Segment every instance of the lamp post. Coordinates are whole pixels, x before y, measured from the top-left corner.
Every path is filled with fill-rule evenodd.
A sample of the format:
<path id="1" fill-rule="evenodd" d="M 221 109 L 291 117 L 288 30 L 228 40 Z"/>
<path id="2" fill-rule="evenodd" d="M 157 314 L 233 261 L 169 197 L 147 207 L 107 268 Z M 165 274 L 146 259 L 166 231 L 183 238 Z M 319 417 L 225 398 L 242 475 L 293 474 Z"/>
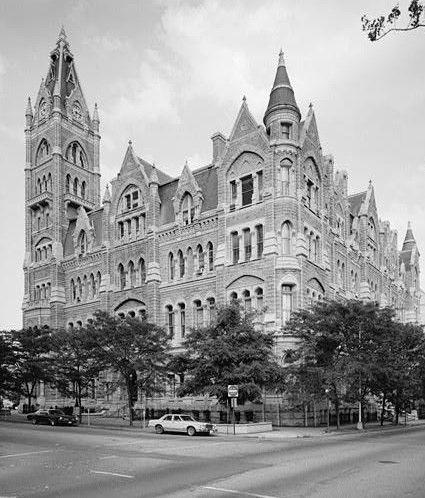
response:
<path id="1" fill-rule="evenodd" d="M 330 405 L 329 390 L 327 387 L 325 390 L 327 402 L 327 431 L 325 432 L 329 433 L 330 429 Z"/>
<path id="2" fill-rule="evenodd" d="M 357 425 L 357 430 L 363 430 L 362 411 L 362 389 L 361 376 L 361 372 L 359 369 L 359 394 L 358 409 L 359 413 Z M 361 340 L 361 325 L 359 328 L 359 354 L 360 356 Z"/>

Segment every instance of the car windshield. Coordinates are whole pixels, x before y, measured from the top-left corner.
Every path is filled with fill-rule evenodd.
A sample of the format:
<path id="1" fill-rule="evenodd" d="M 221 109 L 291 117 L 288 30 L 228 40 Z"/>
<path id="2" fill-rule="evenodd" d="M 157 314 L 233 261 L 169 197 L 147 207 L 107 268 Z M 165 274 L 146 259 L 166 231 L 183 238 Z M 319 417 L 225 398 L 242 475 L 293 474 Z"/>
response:
<path id="1" fill-rule="evenodd" d="M 181 420 L 186 421 L 195 421 L 193 417 L 186 415 L 181 415 L 180 418 L 181 416 Z"/>

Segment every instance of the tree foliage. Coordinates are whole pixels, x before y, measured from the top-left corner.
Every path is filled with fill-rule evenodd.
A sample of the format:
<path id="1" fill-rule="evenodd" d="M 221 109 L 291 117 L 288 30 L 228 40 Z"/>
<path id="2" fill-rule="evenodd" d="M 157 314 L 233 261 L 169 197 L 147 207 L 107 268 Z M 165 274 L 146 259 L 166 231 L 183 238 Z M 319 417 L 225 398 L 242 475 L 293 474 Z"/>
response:
<path id="1" fill-rule="evenodd" d="M 1 331 L 0 334 L 0 397 L 13 395 L 14 387 L 13 367 L 15 360 L 15 358 L 12 340 L 12 333 L 8 331 Z"/>
<path id="2" fill-rule="evenodd" d="M 421 27 L 425 27 L 425 6 L 423 2 L 419 0 L 411 0 L 406 12 L 404 14 L 397 3 L 386 16 L 379 16 L 375 18 L 369 19 L 367 15 L 363 15 L 361 19 L 362 23 L 362 28 L 367 34 L 370 41 L 374 42 L 382 38 L 392 31 L 410 31 Z M 401 26 L 397 25 L 399 20 L 405 23 Z"/>
<path id="3" fill-rule="evenodd" d="M 76 406 L 81 408 L 83 398 L 88 396 L 88 390 L 101 371 L 105 369 L 105 360 L 98 355 L 98 344 L 93 334 L 88 333 L 87 328 L 77 328 L 79 329 L 57 330 L 52 335 L 51 348 L 51 358 L 55 368 L 54 383 L 64 397 L 74 398 Z M 80 422 L 81 420 L 81 409 L 80 411 Z"/>
<path id="4" fill-rule="evenodd" d="M 334 404 L 339 425 L 339 410 L 342 402 L 364 401 L 366 396 L 375 395 L 393 403 L 397 412 L 406 405 L 418 391 L 420 384 L 420 375 L 419 371 L 424 349 L 423 329 L 416 325 L 402 324 L 394 319 L 394 312 L 388 308 L 381 308 L 374 303 L 326 301 L 317 303 L 312 309 L 306 309 L 295 312 L 286 329 L 300 340 L 297 352 L 297 361 L 292 370 L 299 390 L 310 395 L 324 396 L 326 390 Z"/>
<path id="5" fill-rule="evenodd" d="M 40 328 L 34 327 L 12 332 L 12 342 L 14 353 L 14 362 L 11 368 L 13 379 L 13 388 L 15 392 L 27 398 L 28 408 L 30 408 L 34 397 L 37 384 L 41 381 L 48 382 L 53 380 L 53 366 L 50 354 L 51 347 L 51 331 L 48 327 Z"/>
<path id="6" fill-rule="evenodd" d="M 99 360 L 102 364 L 120 374 L 126 389 L 128 401 L 129 421 L 131 426 L 133 419 L 133 399 L 137 394 L 137 387 L 148 394 L 157 389 L 167 372 L 166 368 L 168 360 L 169 343 L 170 339 L 164 329 L 150 322 L 129 317 L 122 319 L 102 311 L 98 311 L 92 324 L 88 326 L 87 330 L 97 344 L 97 353 Z"/>
<path id="7" fill-rule="evenodd" d="M 263 387 L 282 386 L 283 376 L 282 368 L 275 360 L 273 353 L 274 338 L 272 333 L 256 330 L 252 322 L 252 316 L 243 313 L 237 303 L 233 303 L 218 309 L 216 321 L 206 327 L 201 327 L 191 330 L 184 342 L 185 352 L 174 358 L 169 367 L 176 373 L 180 374 L 184 373 L 184 381 L 178 391 L 179 396 L 206 394 L 217 397 L 222 404 L 227 402 L 227 386 L 236 383 L 239 387 L 239 399 L 242 403 L 246 401 L 258 401 L 261 397 Z"/>

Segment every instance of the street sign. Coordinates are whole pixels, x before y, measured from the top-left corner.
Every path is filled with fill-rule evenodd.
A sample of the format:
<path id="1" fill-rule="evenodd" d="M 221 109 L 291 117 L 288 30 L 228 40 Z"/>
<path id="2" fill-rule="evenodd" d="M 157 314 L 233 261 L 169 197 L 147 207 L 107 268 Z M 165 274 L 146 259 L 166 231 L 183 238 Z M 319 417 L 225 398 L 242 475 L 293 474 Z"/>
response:
<path id="1" fill-rule="evenodd" d="M 238 385 L 228 385 L 228 397 L 233 398 L 237 398 L 238 396 Z"/>

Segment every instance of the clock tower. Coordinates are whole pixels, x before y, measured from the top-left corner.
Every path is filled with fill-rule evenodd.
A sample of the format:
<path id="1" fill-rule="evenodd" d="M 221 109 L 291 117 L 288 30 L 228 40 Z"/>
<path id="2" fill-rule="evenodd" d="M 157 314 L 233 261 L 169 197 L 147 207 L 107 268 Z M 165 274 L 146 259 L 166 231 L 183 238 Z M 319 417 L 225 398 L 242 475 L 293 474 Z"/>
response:
<path id="1" fill-rule="evenodd" d="M 46 78 L 42 80 L 33 111 L 29 98 L 26 111 L 25 218 L 26 235 L 24 268 L 25 286 L 23 305 L 23 326 L 38 326 L 49 325 L 53 327 L 63 326 L 63 308 L 65 304 L 65 287 L 63 265 L 64 251 L 64 240 L 70 224 L 75 221 L 81 209 L 89 212 L 99 206 L 100 198 L 99 145 L 99 118 L 96 105 L 92 117 L 89 112 L 76 71 L 75 62 L 63 27 L 57 42 L 50 55 L 49 67 Z"/>

